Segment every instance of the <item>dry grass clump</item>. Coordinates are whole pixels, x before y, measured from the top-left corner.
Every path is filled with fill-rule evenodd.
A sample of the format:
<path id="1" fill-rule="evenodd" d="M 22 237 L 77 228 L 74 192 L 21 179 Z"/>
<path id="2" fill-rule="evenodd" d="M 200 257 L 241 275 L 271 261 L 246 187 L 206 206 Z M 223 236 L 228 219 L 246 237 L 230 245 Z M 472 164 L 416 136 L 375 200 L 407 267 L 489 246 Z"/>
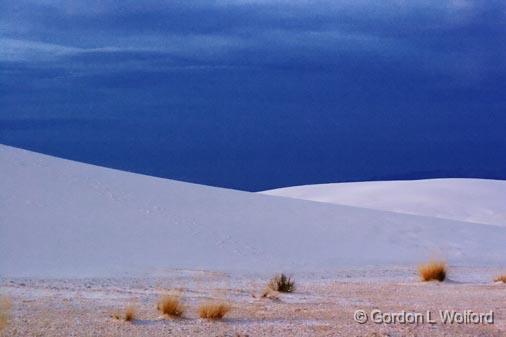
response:
<path id="1" fill-rule="evenodd" d="M 495 282 L 499 282 L 506 283 L 506 274 L 505 274 L 498 276 L 495 280 Z"/>
<path id="2" fill-rule="evenodd" d="M 131 305 L 129 307 L 128 305 L 123 313 L 117 312 L 112 315 L 113 318 L 119 320 L 123 320 L 129 322 L 131 322 L 135 320 L 137 311 L 135 307 Z"/>
<path id="3" fill-rule="evenodd" d="M 289 277 L 282 273 L 281 274 L 275 275 L 270 281 L 267 286 L 270 289 L 277 292 L 293 292 L 295 289 L 295 281 Z"/>
<path id="4" fill-rule="evenodd" d="M 125 315 L 125 321 L 126 321 L 130 322 L 134 320 L 136 315 L 136 309 L 132 306 L 130 306 L 126 308 Z"/>
<path id="5" fill-rule="evenodd" d="M 0 333 L 8 324 L 10 314 L 11 302 L 6 298 L 0 298 Z"/>
<path id="6" fill-rule="evenodd" d="M 183 315 L 184 311 L 184 307 L 181 302 L 179 297 L 178 296 L 174 296 L 166 295 L 167 296 L 162 296 L 158 302 L 157 307 L 157 308 L 162 314 L 173 317 L 179 317 Z"/>
<path id="7" fill-rule="evenodd" d="M 206 303 L 200 305 L 199 310 L 199 317 L 206 319 L 217 320 L 221 319 L 231 310 L 231 306 L 227 303 L 221 302 L 216 302 L 214 303 L 210 302 Z"/>
<path id="8" fill-rule="evenodd" d="M 421 264 L 418 269 L 418 271 L 422 281 L 430 281 L 435 280 L 440 282 L 446 280 L 447 270 L 447 266 L 446 262 L 442 261 L 431 261 L 425 264 Z"/>

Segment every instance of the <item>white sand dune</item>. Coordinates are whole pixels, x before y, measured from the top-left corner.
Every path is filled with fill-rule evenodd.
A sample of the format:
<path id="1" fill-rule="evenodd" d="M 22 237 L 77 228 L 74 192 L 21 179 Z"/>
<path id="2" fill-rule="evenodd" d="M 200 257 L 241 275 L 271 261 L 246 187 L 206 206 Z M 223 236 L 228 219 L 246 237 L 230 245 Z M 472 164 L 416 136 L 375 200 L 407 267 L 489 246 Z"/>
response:
<path id="1" fill-rule="evenodd" d="M 506 181 L 481 179 L 433 179 L 406 181 L 385 181 L 323 184 L 288 187 L 261 192 L 268 195 L 288 197 L 298 199 L 315 201 L 403 213 L 436 217 L 456 220 L 506 226 Z"/>
<path id="2" fill-rule="evenodd" d="M 452 263 L 484 265 L 502 263 L 506 254 L 506 227 L 500 227 L 313 202 L 210 187 L 129 173 L 61 159 L 0 145 L 0 276 L 89 276 L 114 275 L 125 272 L 141 272 L 166 268 L 257 271 L 284 270 L 313 270 L 351 265 L 368 265 L 413 264 L 434 255 L 444 256 Z"/>

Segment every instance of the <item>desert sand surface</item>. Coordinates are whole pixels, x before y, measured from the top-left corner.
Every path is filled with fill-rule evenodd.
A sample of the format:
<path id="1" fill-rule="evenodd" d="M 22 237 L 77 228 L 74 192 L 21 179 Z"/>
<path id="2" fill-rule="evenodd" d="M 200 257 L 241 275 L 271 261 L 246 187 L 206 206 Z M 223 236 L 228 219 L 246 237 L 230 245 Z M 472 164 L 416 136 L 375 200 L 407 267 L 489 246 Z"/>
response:
<path id="1" fill-rule="evenodd" d="M 0 145 L 0 297 L 8 299 L 12 307 L 1 315 L 9 320 L 2 337 L 137 336 L 484 336 L 506 336 L 506 285 L 492 282 L 496 276 L 505 273 L 506 226 L 442 218 L 434 214 L 424 216 L 224 189 L 141 175 L 85 164 Z M 393 324 L 370 322 L 359 324 L 353 317 L 358 309 L 371 316 L 373 312 L 425 314 L 429 311 L 437 323 Z M 455 310 L 462 315 L 467 309 L 477 313 L 494 313 L 493 324 L 445 324 L 438 322 L 439 310 Z M 418 279 L 417 265 L 432 258 L 444 259 L 449 265 L 448 280 L 442 283 L 422 282 Z M 265 298 L 261 295 L 273 273 L 285 271 L 295 277 L 297 289 L 291 294 L 275 294 L 277 298 Z M 178 294 L 187 308 L 182 318 L 172 319 L 161 316 L 154 306 L 163 294 Z M 228 302 L 233 309 L 222 321 L 209 321 L 198 318 L 198 305 L 210 300 Z M 490 205 L 494 214 L 501 214 L 502 204 L 497 203 L 497 193 L 489 193 L 468 208 Z M 135 319 L 130 322 L 114 319 L 114 315 L 123 313 L 130 305 L 136 308 Z M 445 200 L 448 212 L 457 210 L 451 196 L 437 201 L 444 210 Z M 466 185 L 472 193 L 481 191 L 478 185 Z M 492 181 L 490 187 L 501 189 L 502 183 Z"/>
<path id="2" fill-rule="evenodd" d="M 294 293 L 278 294 L 278 299 L 264 298 L 260 296 L 270 276 L 258 274 L 231 274 L 218 272 L 173 270 L 148 277 L 95 278 L 81 279 L 49 279 L 5 278 L 1 280 L 0 293 L 12 302 L 9 325 L 2 335 L 12 337 L 125 336 L 506 336 L 506 284 L 492 283 L 491 279 L 499 271 L 492 268 L 451 267 L 448 282 L 419 282 L 415 269 L 407 267 L 365 267 L 343 269 L 321 273 L 295 274 L 296 288 Z M 368 313 L 375 309 L 385 312 L 433 312 L 436 323 L 404 324 L 357 323 L 354 319 L 355 310 L 364 310 Z M 471 310 L 475 312 L 494 312 L 494 324 L 444 324 L 439 321 L 438 310 Z M 170 318 L 161 316 L 154 307 L 160 296 L 168 293 L 180 295 L 186 308 L 182 318 Z M 231 303 L 232 309 L 222 321 L 211 321 L 198 318 L 198 304 L 211 299 Z M 130 304 L 136 308 L 135 320 L 128 322 L 111 317 L 114 313 L 124 311 Z"/>

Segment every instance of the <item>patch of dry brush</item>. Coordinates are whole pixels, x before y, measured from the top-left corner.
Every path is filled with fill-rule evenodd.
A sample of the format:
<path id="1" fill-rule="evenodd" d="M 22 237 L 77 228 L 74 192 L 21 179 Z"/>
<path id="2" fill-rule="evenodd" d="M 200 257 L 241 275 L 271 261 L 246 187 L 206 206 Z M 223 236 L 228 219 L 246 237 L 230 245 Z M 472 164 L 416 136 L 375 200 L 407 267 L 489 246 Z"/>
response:
<path id="1" fill-rule="evenodd" d="M 295 289 L 295 281 L 289 277 L 282 273 L 281 274 L 275 275 L 270 281 L 267 286 L 270 289 L 277 292 L 293 292 Z"/>
<path id="2" fill-rule="evenodd" d="M 199 317 L 206 319 L 217 320 L 221 319 L 231 310 L 231 306 L 227 303 L 221 302 L 209 302 L 200 305 L 199 310 Z"/>
<path id="3" fill-rule="evenodd" d="M 422 281 L 433 281 L 433 280 L 442 282 L 446 279 L 447 273 L 447 266 L 446 262 L 442 261 L 431 261 L 420 265 L 418 269 L 419 274 Z"/>
<path id="4" fill-rule="evenodd" d="M 505 274 L 498 276 L 495 280 L 495 282 L 499 282 L 506 283 L 506 274 Z"/>
<path id="5" fill-rule="evenodd" d="M 184 307 L 181 302 L 179 296 L 173 296 L 167 295 L 161 297 L 157 305 L 157 309 L 164 315 L 175 317 L 181 317 L 184 312 Z"/>
<path id="6" fill-rule="evenodd" d="M 114 318 L 119 320 L 123 320 L 129 322 L 131 322 L 135 320 L 137 311 L 135 307 L 131 305 L 129 307 L 128 305 L 123 313 L 119 312 L 114 313 L 112 316 Z"/>
<path id="7" fill-rule="evenodd" d="M 8 324 L 10 314 L 11 302 L 6 298 L 0 298 L 0 332 L 4 329 L 5 329 Z"/>

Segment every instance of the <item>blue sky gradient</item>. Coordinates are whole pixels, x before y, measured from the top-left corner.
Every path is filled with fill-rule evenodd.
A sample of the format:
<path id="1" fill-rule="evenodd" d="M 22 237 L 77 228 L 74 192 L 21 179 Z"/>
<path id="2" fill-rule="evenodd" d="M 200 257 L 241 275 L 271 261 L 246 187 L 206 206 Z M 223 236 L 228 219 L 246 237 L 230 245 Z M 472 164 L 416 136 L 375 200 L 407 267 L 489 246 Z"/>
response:
<path id="1" fill-rule="evenodd" d="M 94 1 L 20 0 L 0 2 L 0 142 L 95 164 L 181 180 L 247 190 L 258 190 L 289 185 L 358 180 L 441 177 L 477 177 L 506 179 L 506 3 L 502 1 L 271 1 Z"/>

